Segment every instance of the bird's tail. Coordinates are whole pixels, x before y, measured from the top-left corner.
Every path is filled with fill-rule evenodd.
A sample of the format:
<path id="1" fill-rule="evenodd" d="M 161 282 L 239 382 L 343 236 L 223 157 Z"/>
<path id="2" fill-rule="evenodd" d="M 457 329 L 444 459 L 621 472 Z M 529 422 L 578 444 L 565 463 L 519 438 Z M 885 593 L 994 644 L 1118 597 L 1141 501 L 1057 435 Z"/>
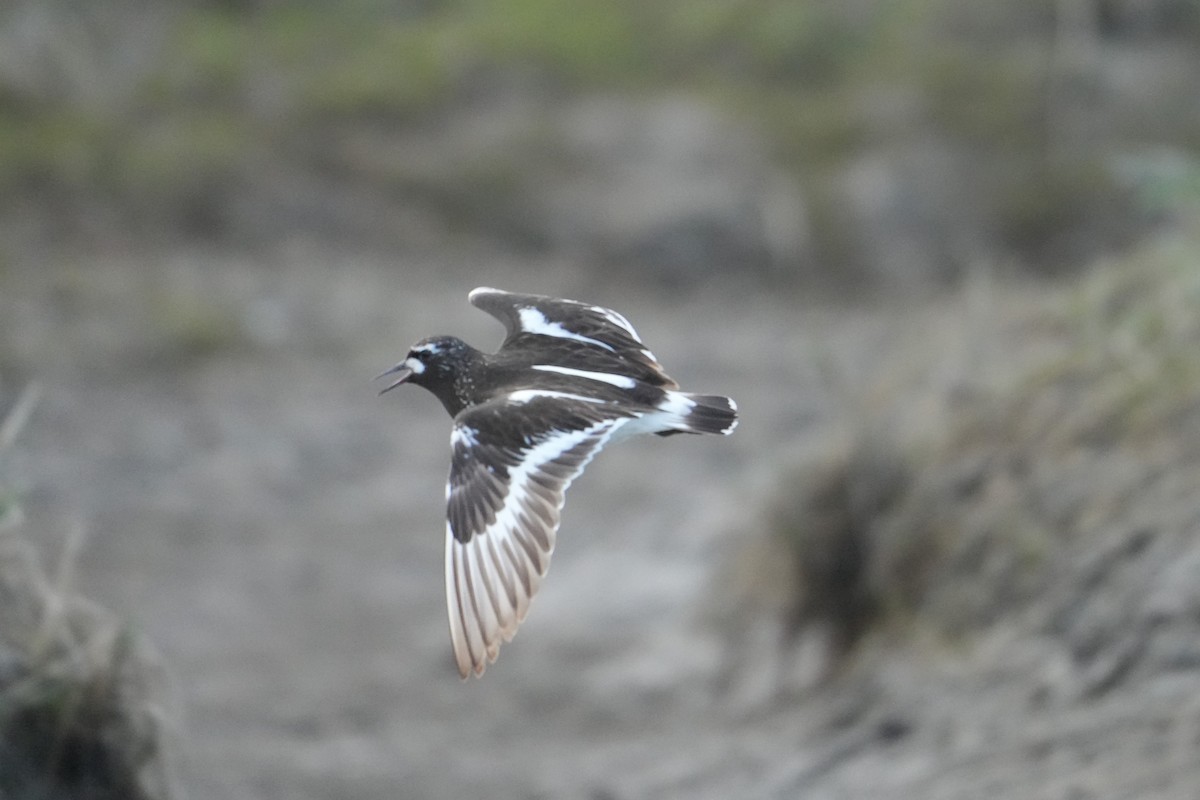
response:
<path id="1" fill-rule="evenodd" d="M 680 416 L 674 430 L 666 431 L 660 435 L 669 435 L 673 433 L 720 434 L 729 435 L 738 424 L 737 404 L 730 398 L 725 396 L 696 394 L 678 392 L 673 394 L 684 402 L 686 408 Z"/>

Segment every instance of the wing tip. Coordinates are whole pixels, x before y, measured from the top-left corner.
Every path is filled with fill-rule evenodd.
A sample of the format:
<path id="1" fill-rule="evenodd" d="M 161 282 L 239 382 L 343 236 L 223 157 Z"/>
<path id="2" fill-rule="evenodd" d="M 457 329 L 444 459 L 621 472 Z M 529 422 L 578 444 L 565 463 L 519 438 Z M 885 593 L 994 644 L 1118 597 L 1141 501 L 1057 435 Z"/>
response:
<path id="1" fill-rule="evenodd" d="M 514 586 L 515 602 L 509 604 L 500 557 L 492 553 L 493 562 L 487 562 L 478 535 L 465 544 L 454 537 L 452 525 L 448 519 L 446 549 L 446 588 L 450 635 L 454 660 L 461 680 L 482 676 L 488 665 L 497 661 L 502 644 L 511 641 L 527 610 L 530 597 L 537 587 L 537 580 L 533 580 L 528 595 L 522 595 Z M 500 581 L 501 586 L 492 585 L 493 580 Z"/>
<path id="2" fill-rule="evenodd" d="M 502 290 L 487 286 L 481 286 L 471 290 L 468 294 L 469 303 L 476 304 L 478 300 L 487 295 L 504 294 Z"/>

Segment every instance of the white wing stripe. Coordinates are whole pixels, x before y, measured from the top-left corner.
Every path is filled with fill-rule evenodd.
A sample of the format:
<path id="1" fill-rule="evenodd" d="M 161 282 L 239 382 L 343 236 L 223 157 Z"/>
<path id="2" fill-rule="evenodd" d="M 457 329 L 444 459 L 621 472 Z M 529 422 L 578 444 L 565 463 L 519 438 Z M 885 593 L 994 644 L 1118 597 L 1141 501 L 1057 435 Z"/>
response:
<path id="1" fill-rule="evenodd" d="M 533 365 L 532 369 L 569 375 L 606 383 L 622 388 L 631 389 L 636 385 L 636 381 L 626 376 L 592 371 L 582 370 L 554 365 Z"/>
<path id="2" fill-rule="evenodd" d="M 461 444 L 467 446 L 474 446 L 478 444 L 478 431 L 466 425 L 455 425 L 452 430 L 451 435 L 451 444 L 452 448 Z"/>
<path id="3" fill-rule="evenodd" d="M 511 392 L 503 398 L 506 403 L 514 405 L 524 404 L 536 399 L 547 398 L 561 398 L 596 404 L 603 404 L 603 400 L 565 392 L 551 390 L 525 389 Z"/>
<path id="4" fill-rule="evenodd" d="M 615 348 L 602 341 L 579 334 L 569 330 L 560 323 L 550 321 L 539 309 L 532 307 L 519 308 L 519 324 L 522 331 L 533 334 L 575 340 L 607 349 L 611 352 L 615 352 Z"/>
<path id="5" fill-rule="evenodd" d="M 627 331 L 634 340 L 639 342 L 641 341 L 639 337 L 629 321 L 622 315 L 614 310 L 599 306 L 591 306 L 591 310 L 600 314 L 613 324 Z"/>

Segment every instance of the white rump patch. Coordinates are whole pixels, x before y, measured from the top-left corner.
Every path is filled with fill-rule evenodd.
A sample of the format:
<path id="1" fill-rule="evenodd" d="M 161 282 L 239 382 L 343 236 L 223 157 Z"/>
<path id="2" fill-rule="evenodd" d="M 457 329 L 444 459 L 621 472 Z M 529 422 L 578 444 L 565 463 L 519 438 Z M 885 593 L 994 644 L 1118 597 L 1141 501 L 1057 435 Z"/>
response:
<path id="1" fill-rule="evenodd" d="M 687 429 L 680 426 L 695 406 L 695 402 L 686 397 L 684 393 L 670 391 L 655 410 L 635 417 L 615 433 L 612 441 L 621 441 L 639 435 L 666 431 Z"/>
<path id="2" fill-rule="evenodd" d="M 613 347 L 603 342 L 577 333 L 569 330 L 560 323 L 551 321 L 540 311 L 532 306 L 519 309 L 519 322 L 521 331 L 534 334 L 574 340 L 605 348 L 611 352 L 616 352 Z"/>
<path id="3" fill-rule="evenodd" d="M 663 413 L 681 418 L 686 417 L 696 405 L 694 401 L 681 392 L 669 391 L 663 400 L 659 403 L 658 408 Z"/>
<path id="4" fill-rule="evenodd" d="M 504 399 L 506 403 L 515 405 L 524 404 L 540 398 L 559 398 L 576 400 L 591 403 L 604 403 L 605 401 L 598 399 L 560 391 L 532 389 L 524 389 L 509 393 Z"/>
<path id="5" fill-rule="evenodd" d="M 620 388 L 631 389 L 636 385 L 636 381 L 626 376 L 582 370 L 554 365 L 533 365 L 532 369 L 549 372 L 553 372 L 607 383 Z"/>

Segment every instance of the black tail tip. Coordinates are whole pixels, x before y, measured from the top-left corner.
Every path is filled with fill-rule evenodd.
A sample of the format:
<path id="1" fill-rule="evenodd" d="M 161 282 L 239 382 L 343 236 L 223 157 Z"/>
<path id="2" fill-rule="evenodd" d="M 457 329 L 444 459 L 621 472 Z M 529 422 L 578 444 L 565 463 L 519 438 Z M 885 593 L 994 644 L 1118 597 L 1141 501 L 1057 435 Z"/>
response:
<path id="1" fill-rule="evenodd" d="M 697 433 L 706 433 L 728 435 L 736 428 L 739 420 L 737 406 L 733 399 L 725 396 L 688 394 L 688 399 L 694 404 L 688 413 L 685 422 L 689 431 Z"/>

